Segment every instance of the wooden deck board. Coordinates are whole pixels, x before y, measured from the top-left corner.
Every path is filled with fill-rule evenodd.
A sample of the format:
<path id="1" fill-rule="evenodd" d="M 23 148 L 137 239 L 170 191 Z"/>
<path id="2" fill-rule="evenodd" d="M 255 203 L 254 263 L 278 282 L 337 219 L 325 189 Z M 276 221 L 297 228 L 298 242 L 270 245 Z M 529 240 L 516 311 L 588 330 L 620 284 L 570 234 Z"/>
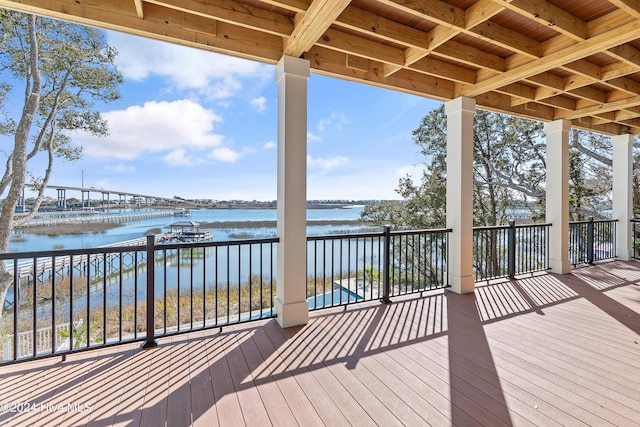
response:
<path id="1" fill-rule="evenodd" d="M 307 325 L 283 330 L 272 320 L 158 339 L 158 347 L 142 351 L 138 342 L 73 354 L 65 361 L 55 358 L 0 367 L 0 401 L 58 404 L 88 404 L 91 410 L 30 413 L 0 412 L 0 426 L 54 425 L 129 426 L 227 426 L 402 425 L 467 426 L 640 425 L 640 263 L 611 262 L 574 270 L 574 274 L 562 276 L 543 274 L 496 282 L 479 287 L 475 295 L 461 295 L 440 291 L 394 299 L 392 304 L 367 303 L 315 312 Z"/>
<path id="2" fill-rule="evenodd" d="M 194 338 L 189 341 L 190 364 L 189 369 L 191 389 L 190 388 L 191 400 L 191 411 L 193 419 L 193 425 L 196 427 L 215 427 L 219 426 L 217 411 L 217 407 L 213 404 L 214 400 L 213 386 L 209 368 L 209 363 L 206 350 L 207 341 L 212 335 L 211 331 L 207 331 L 194 334 Z"/>
<path id="3" fill-rule="evenodd" d="M 244 340 L 241 349 L 242 353 L 251 372 L 249 374 L 254 382 L 263 404 L 265 407 L 270 418 L 269 422 L 275 426 L 289 426 L 297 424 L 295 418 L 288 404 L 277 383 L 271 379 L 272 372 L 269 369 L 269 365 L 262 355 L 254 339 L 254 334 L 252 333 L 250 338 Z"/>

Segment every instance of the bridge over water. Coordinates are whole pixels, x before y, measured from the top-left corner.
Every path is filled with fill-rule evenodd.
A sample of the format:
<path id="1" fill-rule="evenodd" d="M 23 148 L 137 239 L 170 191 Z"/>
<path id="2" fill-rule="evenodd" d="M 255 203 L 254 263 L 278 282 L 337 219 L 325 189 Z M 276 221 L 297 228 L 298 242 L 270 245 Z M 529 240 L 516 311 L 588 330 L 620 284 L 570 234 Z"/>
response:
<path id="1" fill-rule="evenodd" d="M 117 207 L 127 206 L 128 200 L 134 199 L 136 205 L 142 205 L 161 204 L 177 206 L 183 204 L 188 204 L 188 201 L 180 199 L 163 197 L 125 191 L 100 189 L 93 187 L 85 187 L 63 186 L 48 185 L 44 188 L 57 190 L 57 199 L 56 206 L 57 210 L 67 210 L 67 190 L 81 193 L 81 208 L 89 208 L 91 204 L 91 193 L 98 194 L 101 196 L 101 206 L 105 208 L 111 207 L 111 196 L 117 196 Z M 16 212 L 25 212 L 27 207 L 23 189 L 23 194 L 16 207 Z M 25 187 L 35 188 L 31 184 Z"/>

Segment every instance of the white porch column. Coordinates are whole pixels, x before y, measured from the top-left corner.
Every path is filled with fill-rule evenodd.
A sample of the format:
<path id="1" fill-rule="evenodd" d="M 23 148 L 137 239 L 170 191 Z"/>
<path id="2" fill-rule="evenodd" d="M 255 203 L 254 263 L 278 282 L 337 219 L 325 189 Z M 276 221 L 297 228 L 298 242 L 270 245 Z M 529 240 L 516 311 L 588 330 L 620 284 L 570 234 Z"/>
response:
<path id="1" fill-rule="evenodd" d="M 551 272 L 565 274 L 570 272 L 569 247 L 569 210 L 570 206 L 569 195 L 569 134 L 571 127 L 571 122 L 567 120 L 559 120 L 545 123 L 546 145 L 546 222 L 551 223 L 549 238 L 549 251 Z"/>
<path id="2" fill-rule="evenodd" d="M 449 240 L 448 277 L 451 290 L 457 293 L 469 293 L 474 291 L 473 258 L 473 142 L 474 134 L 473 125 L 475 106 L 475 99 L 462 97 L 451 100 L 445 104 L 445 112 L 447 116 L 447 165 L 446 200 L 446 214 L 447 228 L 454 230 L 450 233 Z"/>
<path id="3" fill-rule="evenodd" d="M 278 323 L 284 328 L 304 324 L 308 322 L 308 305 L 306 299 L 306 194 L 307 118 L 307 83 L 310 73 L 310 64 L 308 60 L 283 55 L 276 68 L 276 79 L 278 86 L 277 207 L 277 231 L 279 239 L 277 258 L 277 290 L 274 304 Z"/>
<path id="4" fill-rule="evenodd" d="M 632 148 L 634 139 L 632 135 L 625 134 L 612 137 L 613 153 L 613 219 L 618 220 L 616 227 L 616 251 L 618 259 L 627 261 L 631 259 L 632 255 L 632 225 L 630 221 L 633 217 L 633 194 L 632 187 L 633 159 Z"/>

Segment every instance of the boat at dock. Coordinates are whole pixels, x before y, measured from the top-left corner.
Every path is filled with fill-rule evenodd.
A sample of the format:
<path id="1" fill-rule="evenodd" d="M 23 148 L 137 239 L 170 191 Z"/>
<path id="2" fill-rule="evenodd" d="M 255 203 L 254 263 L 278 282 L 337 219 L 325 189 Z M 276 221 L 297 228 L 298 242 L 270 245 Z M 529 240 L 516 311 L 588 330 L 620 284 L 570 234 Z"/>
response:
<path id="1" fill-rule="evenodd" d="M 209 230 L 200 230 L 198 222 L 190 221 L 179 221 L 170 225 L 170 231 L 161 236 L 158 240 L 158 243 L 177 243 L 198 242 L 210 240 L 213 238 L 213 231 Z"/>

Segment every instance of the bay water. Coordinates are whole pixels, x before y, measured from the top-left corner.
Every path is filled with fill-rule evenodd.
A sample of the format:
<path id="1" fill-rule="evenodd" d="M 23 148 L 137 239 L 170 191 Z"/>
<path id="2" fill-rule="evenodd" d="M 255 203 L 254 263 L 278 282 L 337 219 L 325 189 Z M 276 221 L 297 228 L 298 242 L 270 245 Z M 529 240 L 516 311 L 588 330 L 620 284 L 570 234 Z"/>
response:
<path id="1" fill-rule="evenodd" d="M 189 220 L 197 222 L 243 222 L 276 221 L 277 211 L 273 209 L 194 209 L 189 217 L 176 217 L 170 216 L 133 221 L 117 227 L 101 232 L 88 232 L 76 235 L 63 235 L 51 236 L 17 232 L 13 234 L 9 247 L 10 252 L 42 251 L 56 249 L 82 249 L 113 244 L 143 237 L 153 228 L 159 228 L 163 232 L 169 231 L 170 224 L 182 220 Z M 358 220 L 364 206 L 356 205 L 344 207 L 327 209 L 307 209 L 307 219 L 315 221 L 348 220 Z M 247 237 L 242 238 L 267 238 L 276 236 L 275 228 L 256 227 L 239 229 L 227 228 L 215 228 L 213 240 L 218 241 L 234 240 L 234 235 L 240 234 Z M 307 235 L 317 235 L 330 234 L 337 231 L 358 232 L 359 228 L 348 225 L 342 226 L 330 225 L 317 225 L 308 227 Z M 138 209 L 134 210 L 111 210 L 112 215 L 130 213 L 143 213 L 148 211 Z"/>

